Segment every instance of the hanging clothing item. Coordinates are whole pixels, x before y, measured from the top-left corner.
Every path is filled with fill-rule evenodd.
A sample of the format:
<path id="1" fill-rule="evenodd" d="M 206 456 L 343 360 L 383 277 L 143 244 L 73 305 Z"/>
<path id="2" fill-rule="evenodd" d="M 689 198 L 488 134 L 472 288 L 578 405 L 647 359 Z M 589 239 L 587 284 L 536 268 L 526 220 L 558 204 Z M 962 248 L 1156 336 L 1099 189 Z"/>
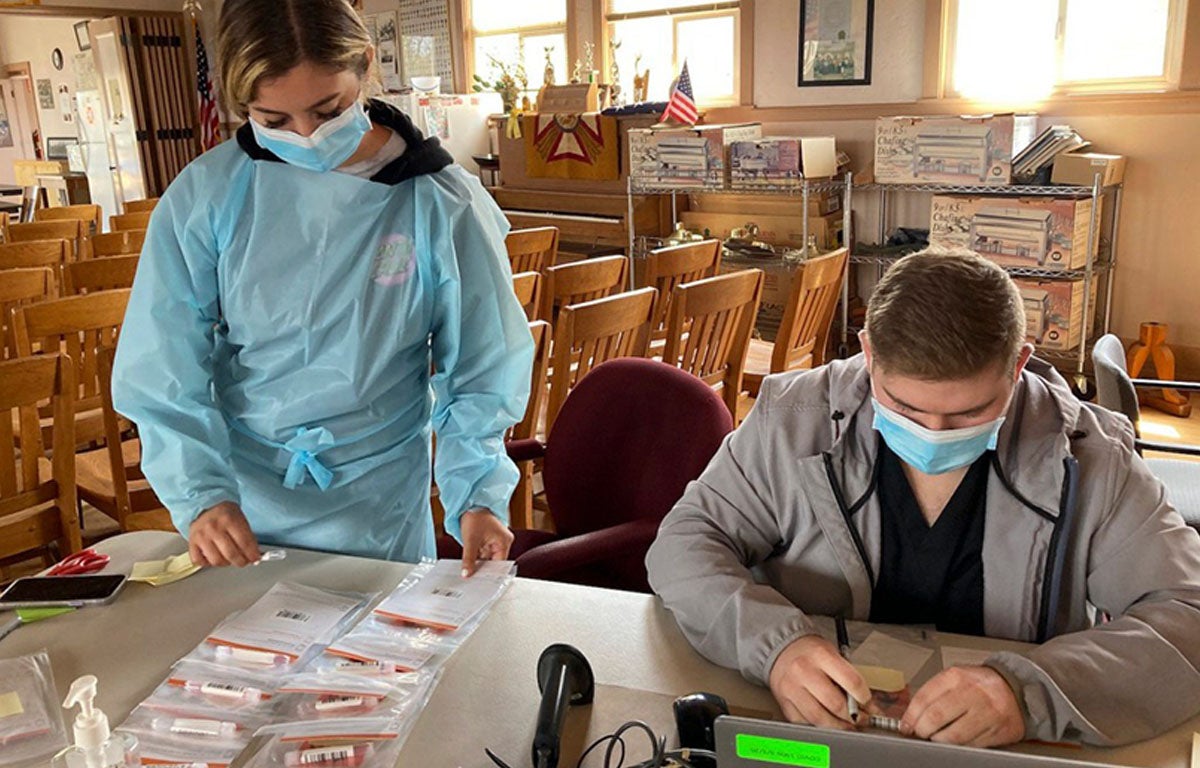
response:
<path id="1" fill-rule="evenodd" d="M 369 180 L 342 173 L 314 173 L 279 161 L 255 143 L 252 128 L 193 162 L 168 189 L 151 221 L 117 354 L 113 384 L 115 407 L 140 426 L 145 474 L 183 533 L 202 511 L 224 500 L 239 503 L 259 541 L 409 562 L 436 555 L 430 507 L 431 431 L 438 435 L 436 475 L 446 513 L 446 530 L 459 538 L 462 511 L 485 507 L 504 520 L 518 471 L 505 454 L 502 434 L 524 413 L 533 348 L 523 313 L 514 296 L 503 240 L 508 223 L 480 185 L 395 109 L 373 101 L 370 117 L 397 132 L 409 149 Z"/>

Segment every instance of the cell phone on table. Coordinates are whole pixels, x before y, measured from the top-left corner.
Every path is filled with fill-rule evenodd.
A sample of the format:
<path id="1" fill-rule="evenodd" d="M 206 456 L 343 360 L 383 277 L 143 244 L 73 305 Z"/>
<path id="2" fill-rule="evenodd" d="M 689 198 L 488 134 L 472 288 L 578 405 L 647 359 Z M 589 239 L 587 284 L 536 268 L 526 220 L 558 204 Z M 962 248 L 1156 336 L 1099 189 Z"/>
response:
<path id="1" fill-rule="evenodd" d="M 52 576 L 17 578 L 0 596 L 0 609 L 31 607 L 48 607 L 65 606 L 78 607 L 107 604 L 113 601 L 126 583 L 126 576 L 121 574 L 106 574 L 100 575 Z"/>

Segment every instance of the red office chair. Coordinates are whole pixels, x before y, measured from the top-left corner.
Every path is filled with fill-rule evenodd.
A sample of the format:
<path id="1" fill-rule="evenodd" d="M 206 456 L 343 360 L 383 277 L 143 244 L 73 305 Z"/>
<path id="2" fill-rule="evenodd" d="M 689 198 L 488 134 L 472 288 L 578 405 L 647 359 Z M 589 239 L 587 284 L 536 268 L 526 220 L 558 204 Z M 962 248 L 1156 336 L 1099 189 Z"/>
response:
<path id="1" fill-rule="evenodd" d="M 508 445 L 509 455 L 517 462 L 542 458 L 546 498 L 557 533 L 517 529 L 512 553 L 521 576 L 620 589 L 649 592 L 644 557 L 664 516 L 682 495 L 688 483 L 698 477 L 733 426 L 728 409 L 713 389 L 692 375 L 658 361 L 639 358 L 623 358 L 604 363 L 584 377 L 567 398 L 545 446 L 536 440 L 514 441 Z M 461 557 L 461 549 L 444 539 L 439 544 L 440 557 Z"/>

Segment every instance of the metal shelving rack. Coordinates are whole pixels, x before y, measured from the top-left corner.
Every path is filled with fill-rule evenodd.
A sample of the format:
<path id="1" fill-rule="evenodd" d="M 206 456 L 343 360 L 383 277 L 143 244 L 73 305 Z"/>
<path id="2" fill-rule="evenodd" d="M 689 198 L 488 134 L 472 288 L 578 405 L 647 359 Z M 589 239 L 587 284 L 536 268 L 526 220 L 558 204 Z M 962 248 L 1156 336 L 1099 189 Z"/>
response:
<path id="1" fill-rule="evenodd" d="M 1117 260 L 1117 243 L 1123 185 L 1103 186 L 1098 173 L 1092 186 L 1050 185 L 1005 185 L 887 184 L 876 183 L 853 185 L 853 192 L 878 192 L 880 200 L 877 233 L 880 243 L 887 236 L 889 205 L 891 193 L 908 192 L 939 194 L 968 194 L 1000 197 L 1029 196 L 1091 198 L 1094 214 L 1089 222 L 1087 260 L 1083 268 L 1060 270 L 1005 266 L 1006 271 L 1014 277 L 1029 277 L 1043 279 L 1080 279 L 1084 281 L 1082 303 L 1083 331 L 1078 349 L 1062 351 L 1039 349 L 1038 355 L 1059 366 L 1073 366 L 1074 384 L 1081 394 L 1090 390 L 1085 373 L 1088 352 L 1095 339 L 1110 329 L 1114 276 Z M 851 265 L 875 266 L 879 270 L 902 257 L 903 253 L 875 255 L 852 251 L 849 261 Z M 847 353 L 850 330 L 849 313 L 849 278 L 843 282 L 841 309 L 841 354 Z M 1095 321 L 1089 323 L 1093 281 L 1107 276 L 1104 295 L 1098 298 L 1096 317 L 1102 320 L 1098 334 Z M 1102 236 L 1106 215 L 1101 207 L 1103 198 L 1112 195 L 1112 212 L 1107 215 L 1108 229 L 1107 237 Z M 851 195 L 848 189 L 847 204 Z"/>

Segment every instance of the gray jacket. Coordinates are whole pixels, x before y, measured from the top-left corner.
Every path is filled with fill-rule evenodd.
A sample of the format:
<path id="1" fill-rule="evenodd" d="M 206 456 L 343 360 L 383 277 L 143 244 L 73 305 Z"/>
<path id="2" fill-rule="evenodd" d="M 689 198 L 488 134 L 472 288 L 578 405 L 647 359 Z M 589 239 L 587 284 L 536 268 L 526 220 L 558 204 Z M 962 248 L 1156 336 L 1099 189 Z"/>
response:
<path id="1" fill-rule="evenodd" d="M 1014 688 L 1026 714 L 1026 737 L 1050 740 L 1077 739 L 1107 746 L 1151 737 L 1200 712 L 1200 539 L 1165 499 L 1163 488 L 1134 451 L 1132 427 L 1126 418 L 1079 402 L 1055 370 L 1034 358 L 1022 375 L 1000 435 L 987 489 L 983 552 L 985 629 L 987 636 L 1042 643 L 1024 654 L 995 653 L 988 661 Z M 879 435 L 873 430 L 868 372 L 861 356 L 810 371 L 767 377 L 752 413 L 724 442 L 710 464 L 665 519 L 646 559 L 650 582 L 693 645 L 708 658 L 765 685 L 777 655 L 796 638 L 816 632 L 808 614 L 868 619 L 881 550 L 880 506 L 873 488 Z M 1096 626 L 1097 610 L 1113 618 Z"/>

